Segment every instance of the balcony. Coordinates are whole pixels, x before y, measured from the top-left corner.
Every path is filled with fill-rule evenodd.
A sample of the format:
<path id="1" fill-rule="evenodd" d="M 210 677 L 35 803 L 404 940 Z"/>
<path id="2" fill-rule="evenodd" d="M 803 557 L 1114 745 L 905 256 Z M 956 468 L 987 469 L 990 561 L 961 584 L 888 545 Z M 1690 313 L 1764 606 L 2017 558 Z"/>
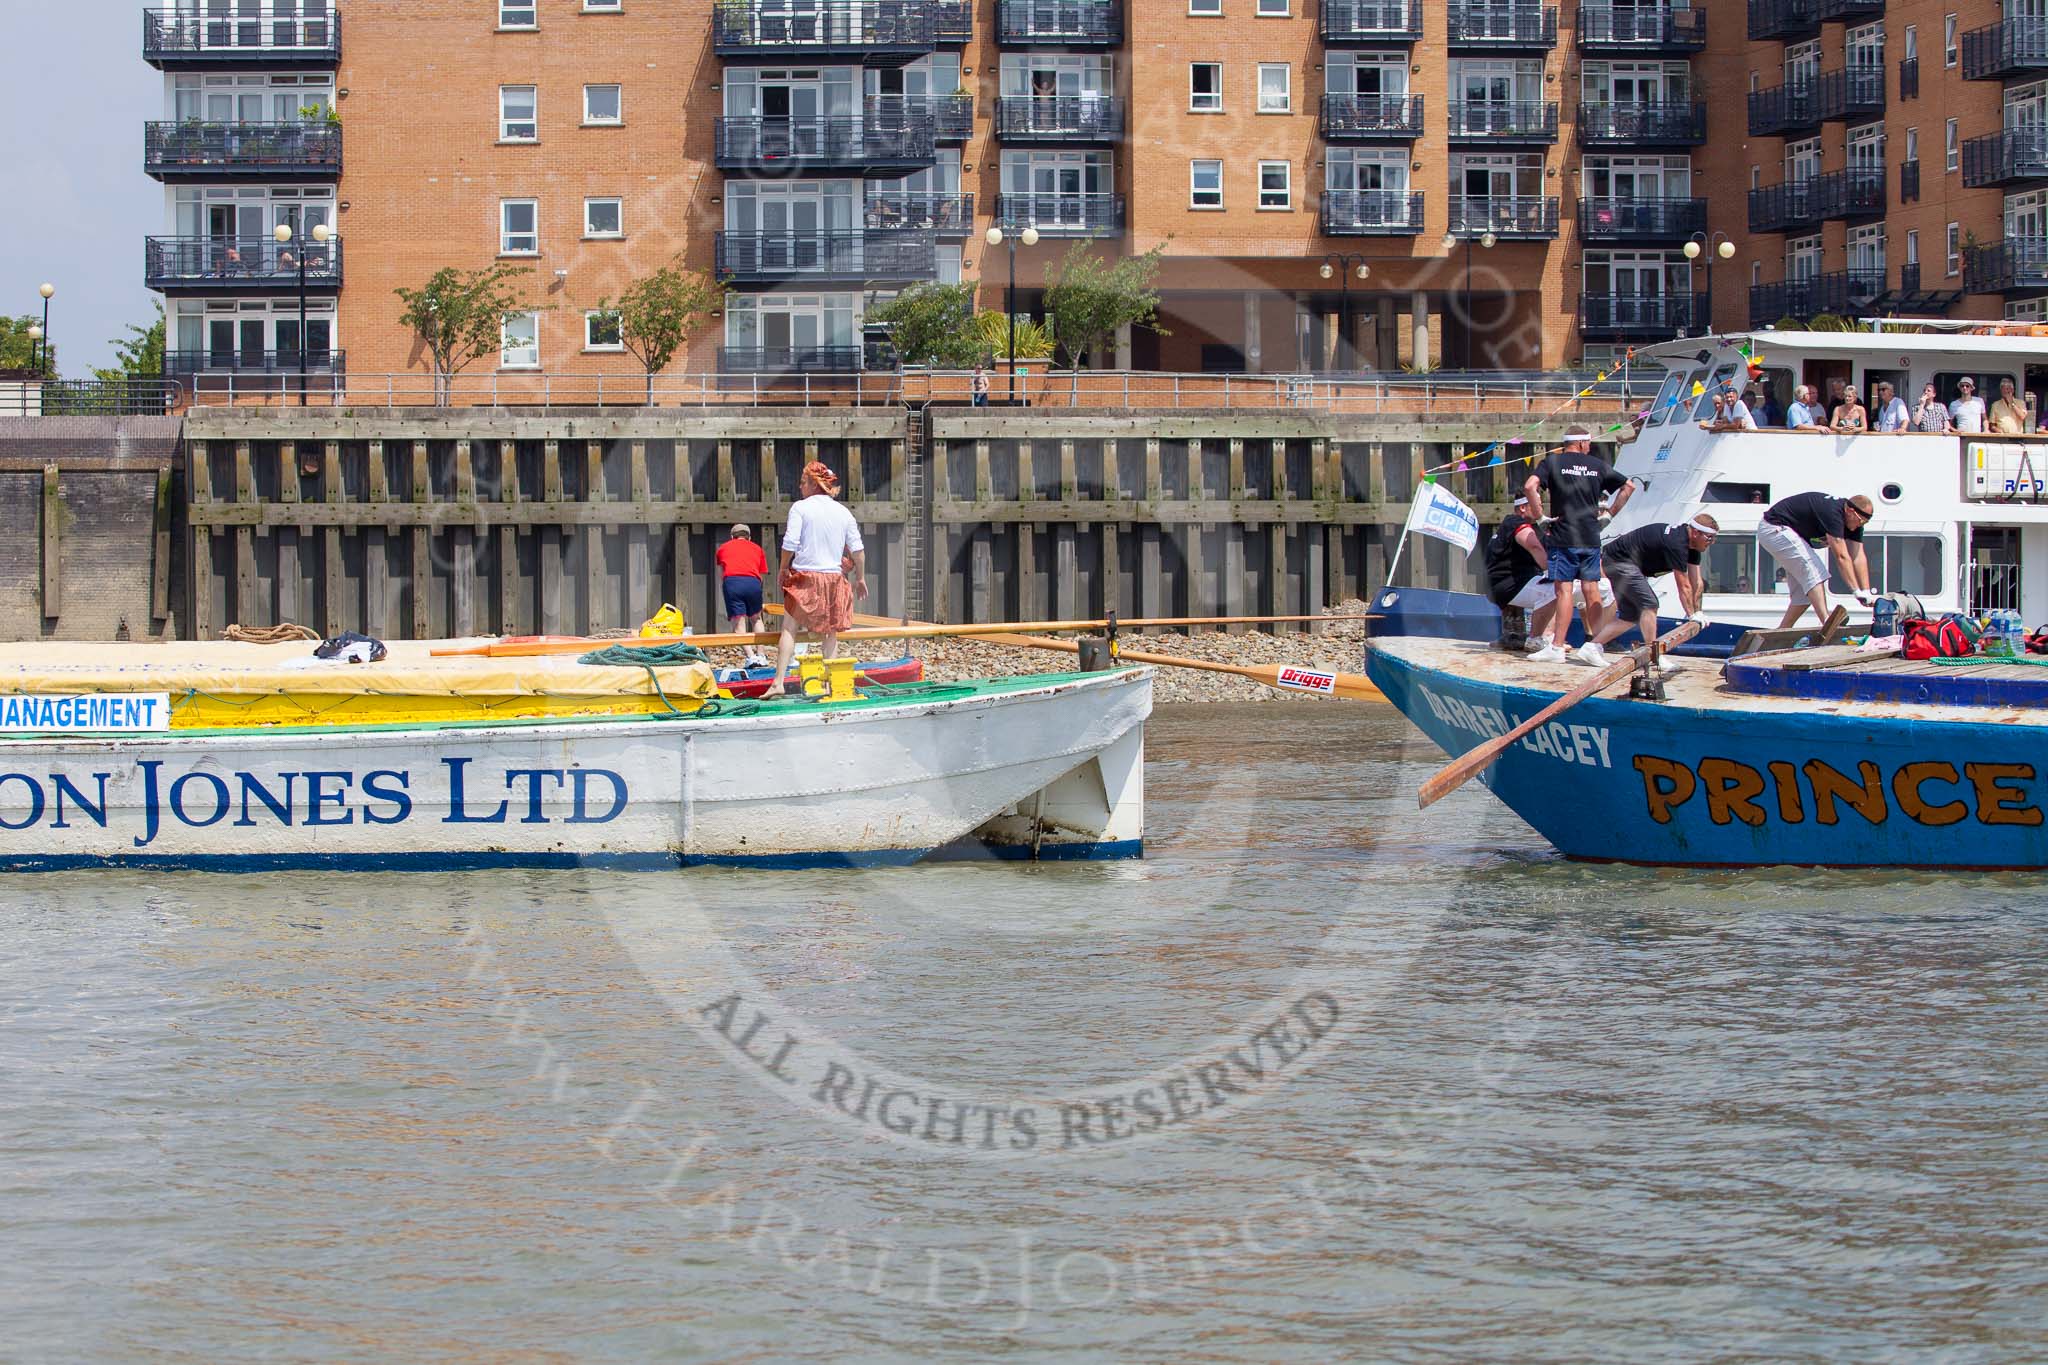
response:
<path id="1" fill-rule="evenodd" d="M 1989 80 L 2048 72 L 2048 16 L 2013 17 L 1961 35 L 1961 66 L 1964 79 Z"/>
<path id="2" fill-rule="evenodd" d="M 1817 0 L 1748 0 L 1747 21 L 1747 36 L 1750 41 L 1796 41 L 1816 37 L 1821 29 Z"/>
<path id="3" fill-rule="evenodd" d="M 717 118 L 715 128 L 715 164 L 722 170 L 790 174 L 835 170 L 862 172 L 875 175 L 900 174 L 934 166 L 936 158 L 935 128 L 929 118 L 911 117 L 892 123 L 853 117 L 762 118 Z"/>
<path id="4" fill-rule="evenodd" d="M 1748 94 L 1748 125 L 1751 136 L 1781 136 L 1814 128 L 1825 122 L 1858 120 L 1883 116 L 1886 102 L 1883 67 L 1856 67 L 1822 73 L 1815 77 Z"/>
<path id="5" fill-rule="evenodd" d="M 1856 269 L 1825 273 L 1802 280 L 1750 287 L 1750 326 L 1766 326 L 1788 317 L 1804 322 L 1824 314 L 1851 318 L 1865 313 L 1885 289 L 1885 272 L 1880 269 Z"/>
<path id="6" fill-rule="evenodd" d="M 1057 46 L 1099 48 L 1120 45 L 1123 39 L 1121 0 L 997 0 L 997 40 L 1001 46 Z"/>
<path id="7" fill-rule="evenodd" d="M 781 0 L 722 0 L 712 7 L 713 54 L 728 61 L 757 62 L 840 60 L 867 66 L 900 66 L 933 52 L 939 43 L 939 8 L 925 0 L 805 0 L 801 8 Z"/>
<path id="8" fill-rule="evenodd" d="M 1856 23 L 1883 18 L 1886 11 L 1888 0 L 1816 0 L 1817 18 L 1824 23 L 1840 21 Z"/>
<path id="9" fill-rule="evenodd" d="M 1590 56 L 1688 56 L 1705 51 L 1707 33 L 1705 8 L 1624 8 L 1584 5 L 1578 10 L 1577 33 L 1580 53 Z"/>
<path id="10" fill-rule="evenodd" d="M 1421 234 L 1424 220 L 1424 195 L 1398 191 L 1347 191 L 1325 190 L 1321 198 L 1320 231 L 1327 236 L 1411 236 Z"/>
<path id="11" fill-rule="evenodd" d="M 1001 194 L 997 199 L 996 222 L 1007 231 L 1020 231 L 1027 226 L 1036 228 L 1041 234 L 1077 237 L 1112 237 L 1122 235 L 1125 222 L 1125 204 L 1122 196 L 1108 193 L 1048 193 Z"/>
<path id="12" fill-rule="evenodd" d="M 1579 225 L 1581 238 L 1587 245 L 1603 245 L 1679 243 L 1706 230 L 1706 199 L 1675 197 L 1671 198 L 1583 199 L 1579 203 Z"/>
<path id="13" fill-rule="evenodd" d="M 1902 58 L 1898 65 L 1899 81 L 1899 90 L 1901 101 L 1916 100 L 1920 97 L 1920 73 L 1918 57 Z"/>
<path id="14" fill-rule="evenodd" d="M 1779 233 L 1801 231 L 1816 227 L 1820 223 L 1819 204 L 1814 192 L 1816 178 L 1748 190 L 1748 230 L 1753 233 Z"/>
<path id="15" fill-rule="evenodd" d="M 148 63 L 160 70 L 196 71 L 262 67 L 333 67 L 341 58 L 340 15 L 320 0 L 239 0 L 232 15 L 223 0 L 212 0 L 205 15 L 181 9 L 144 10 L 143 56 Z"/>
<path id="16" fill-rule="evenodd" d="M 1900 203 L 1917 202 L 1921 197 L 1921 165 L 1918 158 L 1900 163 Z"/>
<path id="17" fill-rule="evenodd" d="M 1708 315 L 1706 294 L 1645 295 L 1586 294 L 1580 295 L 1579 320 L 1582 336 L 1595 340 L 1665 339 L 1706 328 Z"/>
<path id="18" fill-rule="evenodd" d="M 936 238 L 931 232 L 854 230 L 833 232 L 783 233 L 718 232 L 715 239 L 715 274 L 719 280 L 748 285 L 905 284 L 937 278 Z"/>
<path id="19" fill-rule="evenodd" d="M 934 0 L 935 42 L 941 46 L 963 46 L 972 40 L 974 0 Z"/>
<path id="20" fill-rule="evenodd" d="M 1323 96 L 1321 115 L 1321 136 L 1328 142 L 1362 142 L 1382 140 L 1414 140 L 1422 135 L 1425 110 L 1424 97 L 1419 95 L 1367 95 L 1330 93 Z"/>
<path id="21" fill-rule="evenodd" d="M 1396 44 L 1412 44 L 1420 40 L 1422 29 L 1422 0 L 1321 0 L 1320 31 L 1322 41 L 1329 46 Z"/>
<path id="22" fill-rule="evenodd" d="M 2048 236 L 2009 237 L 1989 245 L 1972 247 L 1965 254 L 1963 284 L 1965 293 L 2032 294 L 2048 293 Z"/>
<path id="23" fill-rule="evenodd" d="M 841 346 L 772 347 L 718 347 L 718 366 L 721 373 L 735 374 L 750 373 L 856 373 L 862 368 L 863 348 L 858 343 Z"/>
<path id="24" fill-rule="evenodd" d="M 932 121 L 936 141 L 940 143 L 958 143 L 967 141 L 972 135 L 974 119 L 974 99 L 968 95 L 932 95 L 926 96 L 872 95 L 865 100 L 865 117 L 876 123 L 888 126 L 906 126 L 918 119 L 928 119 Z"/>
<path id="25" fill-rule="evenodd" d="M 1499 196 L 1452 196 L 1449 200 L 1449 232 L 1458 237 L 1473 237 L 1492 231 L 1498 238 L 1526 240 L 1556 238 L 1559 234 L 1559 200 L 1555 197 L 1531 195 L 1503 195 Z"/>
<path id="26" fill-rule="evenodd" d="M 1484 142 L 1492 144 L 1549 144 L 1558 141 L 1559 106 L 1554 102 L 1501 103 L 1458 101 L 1449 105 L 1449 135 L 1453 142 Z"/>
<path id="27" fill-rule="evenodd" d="M 151 238 L 146 240 L 145 287 L 176 296 L 230 295 L 295 291 L 299 285 L 302 246 L 305 258 L 305 282 L 309 291 L 327 295 L 339 291 L 343 275 L 342 240 L 337 237 L 325 243 L 278 243 L 272 236 L 255 237 L 185 237 Z"/>
<path id="28" fill-rule="evenodd" d="M 1750 232 L 1771 233 L 1809 230 L 1826 221 L 1848 221 L 1883 216 L 1887 207 L 1886 172 L 1879 168 L 1834 171 L 1802 180 L 1749 191 L 1748 210 Z"/>
<path id="29" fill-rule="evenodd" d="M 1965 187 L 2014 186 L 2048 179 L 2048 127 L 2027 126 L 2009 129 L 2000 133 L 1968 139 L 1962 145 L 1962 176 Z"/>
<path id="30" fill-rule="evenodd" d="M 970 194 L 940 194 L 923 192 L 870 191 L 865 202 L 865 227 L 877 231 L 928 231 L 941 238 L 962 239 L 972 234 L 974 219 L 974 196 Z"/>
<path id="31" fill-rule="evenodd" d="M 1447 44 L 1452 50 L 1467 49 L 1503 52 L 1546 52 L 1556 47 L 1558 20 L 1556 8 L 1532 4 L 1504 3 L 1500 0 L 1450 0 L 1447 12 Z"/>
<path id="32" fill-rule="evenodd" d="M 1704 145 L 1707 131 L 1706 105 L 1702 102 L 1633 101 L 1601 104 L 1582 103 L 1578 109 L 1578 126 L 1581 143 L 1588 148 L 1681 147 Z"/>
<path id="33" fill-rule="evenodd" d="M 1125 119 L 1123 100 L 1089 95 L 1072 96 L 1006 96 L 996 100 L 996 134 L 1002 141 L 1018 143 L 1049 142 L 1078 145 L 1112 143 L 1123 133 Z"/>
<path id="34" fill-rule="evenodd" d="M 153 122 L 145 125 L 145 172 L 163 182 L 257 178 L 267 182 L 328 181 L 340 176 L 342 168 L 342 127 L 312 121 L 280 123 L 249 123 Z"/>
<path id="35" fill-rule="evenodd" d="M 213 374 L 295 376 L 300 372 L 300 353 L 296 350 L 264 351 L 225 347 L 216 349 L 165 352 L 162 373 L 167 377 Z M 317 347 L 304 353 L 306 373 L 325 376 L 345 374 L 345 357 L 342 351 Z"/>

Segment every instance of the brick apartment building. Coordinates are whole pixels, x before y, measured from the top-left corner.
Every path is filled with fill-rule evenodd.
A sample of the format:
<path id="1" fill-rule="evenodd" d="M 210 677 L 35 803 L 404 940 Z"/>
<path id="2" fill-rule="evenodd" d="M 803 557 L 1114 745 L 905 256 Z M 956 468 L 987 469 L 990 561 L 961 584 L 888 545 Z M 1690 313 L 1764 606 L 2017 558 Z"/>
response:
<path id="1" fill-rule="evenodd" d="M 692 370 L 850 369 L 860 365 L 869 302 L 920 280 L 980 280 L 983 306 L 1001 308 L 1015 238 L 1021 309 L 1036 309 L 1048 268 L 1078 239 L 1117 253 L 1165 245 L 1163 331 L 1122 338 L 1114 362 L 1139 369 L 1280 372 L 1429 365 L 1523 369 L 1603 362 L 1631 344 L 1705 326 L 1733 327 L 1825 312 L 2039 317 L 2048 284 L 2048 5 L 2044 0 L 1732 0 L 1545 5 L 1514 0 L 357 0 L 182 0 L 144 15 L 144 56 L 165 78 L 164 113 L 146 132 L 146 169 L 166 186 L 166 228 L 146 244 L 147 282 L 167 298 L 170 368 L 204 376 L 342 368 L 357 376 L 425 371 L 394 294 L 446 265 L 528 264 L 534 312 L 511 322 L 494 365 L 507 372 L 635 374 L 598 304 L 677 253 L 735 289 L 688 359 Z"/>

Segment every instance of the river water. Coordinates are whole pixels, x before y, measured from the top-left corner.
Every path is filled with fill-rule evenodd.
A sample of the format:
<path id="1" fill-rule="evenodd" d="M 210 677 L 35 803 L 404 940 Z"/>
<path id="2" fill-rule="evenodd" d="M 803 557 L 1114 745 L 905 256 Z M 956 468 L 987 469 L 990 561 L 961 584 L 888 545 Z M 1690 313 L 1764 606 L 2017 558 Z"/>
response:
<path id="1" fill-rule="evenodd" d="M 1478 786 L 1421 815 L 1412 794 L 1437 757 L 1385 709 L 1293 704 L 1165 709 L 1153 724 L 1148 860 L 1107 866 L 953 866 L 858 874 L 26 877 L 6 883 L 0 1109 L 0 1357 L 11 1361 L 1169 1359 L 1693 1360 L 1706 1356 L 2039 1358 L 2048 1298 L 2048 1042 L 2040 993 L 2048 911 L 2038 878 L 1646 872 L 1557 861 Z"/>

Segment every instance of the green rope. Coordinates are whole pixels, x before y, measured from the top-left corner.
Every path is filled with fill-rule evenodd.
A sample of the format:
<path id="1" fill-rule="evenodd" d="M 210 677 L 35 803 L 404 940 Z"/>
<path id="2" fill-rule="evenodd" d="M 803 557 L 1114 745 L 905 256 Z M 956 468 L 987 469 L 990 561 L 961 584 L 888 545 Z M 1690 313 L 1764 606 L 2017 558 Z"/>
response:
<path id="1" fill-rule="evenodd" d="M 2048 667 L 2048 657 L 1979 655 L 1981 656 L 1938 657 L 1930 660 L 1938 665 L 1955 667 L 1960 666 L 2017 665 Z"/>
<path id="2" fill-rule="evenodd" d="M 696 714 L 676 707 L 663 688 L 656 670 L 665 667 L 674 667 L 708 662 L 708 654 L 696 646 L 678 643 L 654 646 L 615 645 L 580 656 L 577 662 L 587 666 L 639 667 L 645 670 L 657 696 L 672 716 Z"/>

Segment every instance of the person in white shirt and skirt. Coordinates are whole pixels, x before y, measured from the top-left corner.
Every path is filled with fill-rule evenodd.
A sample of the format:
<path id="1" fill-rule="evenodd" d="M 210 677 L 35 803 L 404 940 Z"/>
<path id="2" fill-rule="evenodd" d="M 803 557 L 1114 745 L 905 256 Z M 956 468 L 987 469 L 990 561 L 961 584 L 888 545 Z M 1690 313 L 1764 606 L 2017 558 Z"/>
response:
<path id="1" fill-rule="evenodd" d="M 798 629 L 817 633 L 825 659 L 837 656 L 839 633 L 851 627 L 854 602 L 867 598 L 864 545 L 855 517 L 835 499 L 840 480 L 823 462 L 813 461 L 805 467 L 800 480 L 800 500 L 792 506 L 781 546 L 780 582 L 785 609 L 774 676 L 767 695 L 788 695 L 786 681 L 794 656 Z"/>

